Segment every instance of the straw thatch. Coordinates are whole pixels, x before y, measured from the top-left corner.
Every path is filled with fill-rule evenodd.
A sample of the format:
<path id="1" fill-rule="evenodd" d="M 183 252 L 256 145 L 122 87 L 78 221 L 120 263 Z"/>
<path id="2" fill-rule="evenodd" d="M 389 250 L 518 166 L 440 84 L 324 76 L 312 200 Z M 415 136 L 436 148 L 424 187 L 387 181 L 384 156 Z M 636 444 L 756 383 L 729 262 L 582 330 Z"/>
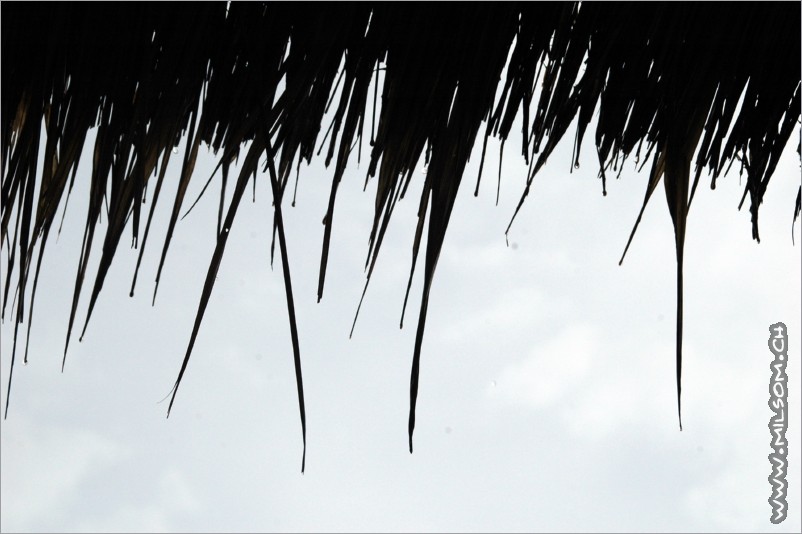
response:
<path id="1" fill-rule="evenodd" d="M 715 179 L 734 163 L 747 175 L 744 197 L 749 196 L 753 238 L 758 239 L 759 207 L 781 152 L 797 127 L 800 114 L 800 3 L 630 3 L 310 4 L 24 3 L 2 3 L 2 241 L 8 252 L 2 310 L 8 304 L 13 271 L 19 279 L 12 311 L 17 328 L 28 314 L 28 336 L 39 270 L 58 207 L 71 190 L 88 130 L 96 127 L 88 213 L 65 346 L 66 354 L 102 210 L 108 213 L 99 268 L 91 284 L 87 323 L 128 221 L 141 258 L 173 148 L 184 134 L 188 140 L 159 269 L 160 274 L 193 172 L 200 143 L 210 145 L 218 155 L 224 189 L 230 164 L 248 147 L 227 208 L 221 199 L 217 242 L 176 389 L 185 371 L 242 194 L 264 155 L 275 201 L 274 236 L 278 236 L 291 325 L 302 426 L 306 434 L 301 368 L 282 218 L 283 199 L 293 166 L 312 159 L 318 146 L 326 146 L 326 163 L 334 165 L 321 259 L 318 298 L 322 297 L 338 184 L 355 150 L 370 156 L 368 175 L 378 180 L 368 266 L 369 278 L 397 199 L 402 196 L 422 155 L 428 164 L 413 252 L 413 272 L 424 230 L 429 234 L 423 260 L 424 284 L 412 365 L 409 430 L 411 451 L 422 339 L 431 284 L 454 202 L 469 155 L 480 135 L 507 140 L 517 114 L 523 113 L 521 153 L 530 166 L 523 203 L 533 178 L 574 120 L 578 124 L 573 153 L 577 161 L 587 127 L 596 112 L 599 116 L 594 139 L 602 182 L 632 154 L 650 165 L 644 208 L 662 178 L 675 231 L 677 262 L 677 388 L 679 404 L 682 344 L 682 269 L 686 214 L 704 169 Z M 377 117 L 371 86 L 382 68 L 381 111 Z M 330 103 L 335 116 L 327 131 L 321 121 Z M 141 212 L 146 188 L 153 190 L 149 213 Z"/>

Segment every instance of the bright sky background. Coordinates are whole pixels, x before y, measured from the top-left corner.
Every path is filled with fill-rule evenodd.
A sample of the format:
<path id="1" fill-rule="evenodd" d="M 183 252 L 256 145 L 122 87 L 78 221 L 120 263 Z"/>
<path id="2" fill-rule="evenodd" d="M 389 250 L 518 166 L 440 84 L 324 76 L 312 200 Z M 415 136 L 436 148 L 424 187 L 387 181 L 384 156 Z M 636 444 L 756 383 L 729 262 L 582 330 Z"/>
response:
<path id="1" fill-rule="evenodd" d="M 339 190 L 324 299 L 316 304 L 317 273 L 332 172 L 317 162 L 301 169 L 297 206 L 284 208 L 302 351 L 308 424 L 307 473 L 301 475 L 301 433 L 280 260 L 268 267 L 272 214 L 269 180 L 260 175 L 255 200 L 241 206 L 194 352 L 169 419 L 165 400 L 180 368 L 214 244 L 218 192 L 213 190 L 177 228 L 154 308 L 149 303 L 176 181 L 164 190 L 133 299 L 127 297 L 137 253 L 121 245 L 83 342 L 78 343 L 91 285 L 86 286 L 63 375 L 60 366 L 86 211 L 88 158 L 84 158 L 59 241 L 51 237 L 38 290 L 29 365 L 16 367 L 8 419 L 2 422 L 2 531 L 10 531 L 800 531 L 800 224 L 790 228 L 800 171 L 794 136 L 766 194 L 760 221 L 762 243 L 752 242 L 748 206 L 736 211 L 744 186 L 734 171 L 712 192 L 705 177 L 690 210 L 686 248 L 683 431 L 678 430 L 674 371 L 675 258 L 672 227 L 662 186 L 655 193 L 623 266 L 617 263 L 642 202 L 647 175 L 634 173 L 631 161 L 603 198 L 590 134 L 586 140 L 582 167 L 570 173 L 571 131 L 539 176 L 505 244 L 504 231 L 521 193 L 526 172 L 516 135 L 507 144 L 499 206 L 494 206 L 498 147 L 491 139 L 480 196 L 473 198 L 479 151 L 467 170 L 435 277 L 423 347 L 414 455 L 406 450 L 409 379 L 423 266 L 413 284 L 405 329 L 398 328 L 411 257 L 422 171 L 397 207 L 352 340 L 348 336 L 363 284 L 375 182 L 362 191 L 368 161 L 352 162 Z M 789 517 L 779 527 L 769 523 L 769 325 L 783 320 L 790 329 Z M 9 314 L 2 328 L 2 396 L 4 404 L 14 322 Z M 200 163 L 188 198 L 193 201 L 216 162 L 210 154 Z"/>

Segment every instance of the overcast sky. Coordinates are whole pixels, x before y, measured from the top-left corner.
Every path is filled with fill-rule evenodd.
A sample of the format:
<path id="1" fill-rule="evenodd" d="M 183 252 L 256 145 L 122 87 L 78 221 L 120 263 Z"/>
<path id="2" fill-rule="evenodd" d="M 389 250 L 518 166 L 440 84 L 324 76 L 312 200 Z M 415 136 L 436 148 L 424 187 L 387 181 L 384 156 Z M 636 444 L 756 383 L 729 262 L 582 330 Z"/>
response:
<path id="1" fill-rule="evenodd" d="M 473 198 L 478 151 L 466 172 L 435 277 L 423 347 L 414 455 L 407 450 L 409 379 L 423 268 L 414 281 L 405 328 L 398 328 L 409 268 L 423 168 L 396 209 L 352 340 L 348 335 L 362 289 L 376 183 L 362 191 L 368 161 L 352 162 L 339 190 L 324 299 L 316 304 L 317 273 L 332 172 L 317 162 L 301 168 L 297 207 L 285 209 L 305 382 L 308 435 L 306 474 L 301 474 L 302 442 L 279 250 L 273 272 L 268 264 L 272 214 L 269 180 L 260 175 L 254 203 L 244 201 L 234 225 L 210 305 L 169 420 L 165 400 L 179 371 L 214 244 L 218 193 L 212 190 L 177 228 L 154 308 L 150 299 L 178 170 L 163 194 L 133 299 L 127 296 L 137 255 L 124 237 L 82 344 L 77 342 L 90 291 L 83 296 L 63 375 L 60 366 L 85 217 L 89 167 L 85 157 L 59 240 L 51 236 L 40 281 L 28 365 L 16 367 L 9 416 L 2 424 L 2 531 L 745 531 L 800 532 L 800 224 L 790 225 L 801 172 L 794 137 L 768 189 L 760 216 L 761 244 L 751 241 L 748 202 L 737 212 L 744 184 L 734 171 L 711 191 L 706 177 L 692 205 L 686 242 L 683 431 L 678 430 L 675 377 L 675 259 L 672 225 L 660 184 L 622 267 L 617 264 L 641 204 L 648 175 L 635 173 L 631 161 L 603 198 L 590 134 L 581 168 L 570 172 L 570 133 L 539 176 L 505 243 L 504 231 L 523 188 L 527 168 L 510 141 L 503 164 L 500 203 L 494 206 L 498 145 L 491 141 L 479 198 Z M 789 517 L 779 527 L 769 523 L 769 325 L 785 321 L 790 335 Z M 4 404 L 14 322 L 2 324 L 2 396 Z M 214 166 L 211 154 L 200 162 L 188 199 L 194 199 Z"/>

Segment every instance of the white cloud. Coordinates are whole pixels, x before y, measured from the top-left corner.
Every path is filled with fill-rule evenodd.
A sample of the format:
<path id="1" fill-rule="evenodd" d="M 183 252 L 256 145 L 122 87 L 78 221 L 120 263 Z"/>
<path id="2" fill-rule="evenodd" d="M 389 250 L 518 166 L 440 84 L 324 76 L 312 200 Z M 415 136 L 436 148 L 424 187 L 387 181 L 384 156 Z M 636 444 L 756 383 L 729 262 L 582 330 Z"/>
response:
<path id="1" fill-rule="evenodd" d="M 196 511 L 200 508 L 200 504 L 191 485 L 185 476 L 178 470 L 174 468 L 170 468 L 162 475 L 159 485 L 159 501 L 165 508 L 183 511 Z"/>
<path id="2" fill-rule="evenodd" d="M 771 509 L 767 501 L 770 488 L 768 483 L 763 484 L 764 499 L 755 499 L 755 485 L 750 483 L 758 480 L 765 481 L 768 463 L 761 464 L 752 458 L 736 458 L 736 461 L 728 462 L 728 467 L 716 476 L 708 478 L 705 482 L 694 487 L 687 492 L 684 504 L 687 511 L 698 520 L 703 520 L 713 528 L 729 531 L 760 531 L 768 526 Z"/>
<path id="3" fill-rule="evenodd" d="M 128 505 L 116 510 L 111 514 L 100 520 L 77 522 L 75 530 L 81 532 L 96 532 L 100 533 L 121 532 L 167 532 L 172 530 L 166 516 L 165 511 L 162 507 L 151 505 L 140 507 Z"/>
<path id="4" fill-rule="evenodd" d="M 157 491 L 151 496 L 152 502 L 139 505 L 123 502 L 118 506 L 110 506 L 97 518 L 76 522 L 76 530 L 84 532 L 162 532 L 175 531 L 179 523 L 177 519 L 187 512 L 197 512 L 201 510 L 201 504 L 186 477 L 176 468 L 168 467 L 159 478 L 156 485 Z"/>
<path id="5" fill-rule="evenodd" d="M 535 324 L 550 311 L 542 294 L 536 287 L 530 285 L 522 288 L 505 288 L 485 306 L 478 306 L 472 302 L 468 313 L 463 312 L 448 317 L 449 321 L 443 328 L 441 332 L 433 332 L 444 341 L 450 343 L 467 343 L 479 337 L 485 339 L 491 336 L 497 339 L 510 335 L 517 331 L 525 330 Z"/>
<path id="6" fill-rule="evenodd" d="M 2 523 L 4 531 L 40 530 L 44 517 L 50 522 L 54 521 L 71 500 L 80 497 L 82 484 L 91 476 L 124 459 L 127 454 L 125 447 L 92 431 L 48 425 L 35 425 L 28 421 L 20 414 L 15 414 L 13 422 L 6 422 L 2 438 L 2 496 L 3 506 Z"/>
<path id="7" fill-rule="evenodd" d="M 524 360 L 510 365 L 502 370 L 497 381 L 502 398 L 509 402 L 527 405 L 536 409 L 545 408 L 558 403 L 574 393 L 579 385 L 587 377 L 593 366 L 593 361 L 598 352 L 598 333 L 594 328 L 584 325 L 573 325 L 562 330 L 549 340 L 532 348 Z"/>

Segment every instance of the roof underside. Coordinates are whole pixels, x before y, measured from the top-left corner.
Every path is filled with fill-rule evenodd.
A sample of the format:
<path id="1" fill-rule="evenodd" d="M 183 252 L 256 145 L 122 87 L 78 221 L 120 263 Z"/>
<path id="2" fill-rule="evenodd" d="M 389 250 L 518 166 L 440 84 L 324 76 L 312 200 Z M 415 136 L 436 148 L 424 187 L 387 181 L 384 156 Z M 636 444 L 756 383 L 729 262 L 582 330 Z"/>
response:
<path id="1" fill-rule="evenodd" d="M 428 164 L 413 254 L 413 272 L 424 230 L 429 235 L 423 257 L 424 283 L 412 369 L 409 430 L 411 449 L 421 348 L 429 291 L 455 198 L 471 151 L 480 137 L 506 140 L 519 113 L 523 118 L 521 153 L 530 165 L 527 186 L 575 119 L 578 125 L 573 158 L 578 159 L 585 132 L 595 114 L 598 120 L 593 142 L 599 158 L 601 178 L 632 154 L 650 164 L 644 207 L 662 178 L 675 230 L 678 267 L 677 384 L 679 397 L 682 336 L 682 256 L 688 203 L 705 168 L 714 180 L 734 162 L 745 172 L 754 239 L 758 239 L 758 208 L 783 148 L 797 128 L 800 114 L 800 3 L 553 3 L 387 4 L 135 3 L 30 3 L 2 4 L 2 246 L 8 250 L 3 308 L 5 314 L 13 272 L 20 279 L 12 312 L 17 325 L 30 318 L 41 259 L 59 204 L 71 189 L 88 130 L 96 127 L 86 228 L 65 347 L 66 353 L 104 199 L 108 210 L 100 266 L 92 284 L 87 322 L 129 218 L 141 256 L 173 146 L 186 134 L 188 142 L 159 270 L 163 264 L 202 142 L 215 149 L 225 181 L 229 166 L 246 150 L 228 207 L 221 206 L 217 245 L 176 389 L 186 368 L 232 222 L 246 186 L 264 157 L 276 204 L 274 220 L 287 288 L 302 423 L 305 430 L 301 369 L 280 206 L 292 170 L 325 146 L 325 163 L 334 165 L 321 260 L 318 297 L 322 296 L 337 187 L 345 169 L 368 143 L 369 175 L 378 177 L 370 252 L 370 274 L 393 208 L 422 157 Z M 154 190 L 149 213 L 141 213 L 146 186 Z M 321 123 L 329 104 L 335 112 L 331 125 Z M 382 101 L 378 116 L 372 102 L 374 89 Z"/>

